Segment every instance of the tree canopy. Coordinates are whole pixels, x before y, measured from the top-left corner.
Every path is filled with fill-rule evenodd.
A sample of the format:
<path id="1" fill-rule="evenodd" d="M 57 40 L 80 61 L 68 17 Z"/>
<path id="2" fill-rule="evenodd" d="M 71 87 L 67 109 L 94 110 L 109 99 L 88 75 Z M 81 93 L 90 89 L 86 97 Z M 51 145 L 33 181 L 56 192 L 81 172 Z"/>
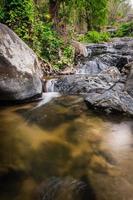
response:
<path id="1" fill-rule="evenodd" d="M 51 62 L 55 62 L 61 59 L 60 63 L 70 63 L 73 56 L 69 59 L 69 58 L 73 51 L 69 44 L 69 40 L 77 37 L 77 34 L 86 34 L 85 37 L 88 41 L 103 41 L 108 39 L 108 35 L 103 33 L 96 33 L 103 31 L 107 25 L 110 25 L 116 22 L 120 17 L 124 17 L 131 9 L 131 8 L 127 0 L 0 0 L 0 22 L 7 24 L 11 28 L 26 42 L 34 49 L 39 56 Z M 64 55 L 66 56 L 64 60 Z M 89 32 L 92 31 L 92 33 Z"/>

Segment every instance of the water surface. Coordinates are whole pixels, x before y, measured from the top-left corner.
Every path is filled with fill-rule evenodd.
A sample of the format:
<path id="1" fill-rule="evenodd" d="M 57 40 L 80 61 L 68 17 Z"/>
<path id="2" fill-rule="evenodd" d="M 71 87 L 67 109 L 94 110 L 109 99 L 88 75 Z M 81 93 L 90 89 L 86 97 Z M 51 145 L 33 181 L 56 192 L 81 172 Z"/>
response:
<path id="1" fill-rule="evenodd" d="M 87 108 L 82 98 L 74 96 L 62 96 L 55 94 L 54 99 L 48 97 L 39 102 L 15 106 L 0 107 L 0 200 L 38 200 L 36 199 L 46 200 L 129 200 L 133 199 L 133 120 L 117 114 L 110 116 L 102 115 Z"/>

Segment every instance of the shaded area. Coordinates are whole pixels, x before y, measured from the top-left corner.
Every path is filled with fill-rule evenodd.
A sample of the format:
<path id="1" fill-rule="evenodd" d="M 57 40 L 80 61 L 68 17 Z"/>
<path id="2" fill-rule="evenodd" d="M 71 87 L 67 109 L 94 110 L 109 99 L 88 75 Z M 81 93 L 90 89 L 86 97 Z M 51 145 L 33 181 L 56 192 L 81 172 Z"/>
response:
<path id="1" fill-rule="evenodd" d="M 48 103 L 47 106 L 45 104 L 38 107 L 38 106 L 30 110 L 28 109 L 22 110 L 24 109 L 18 109 L 17 112 L 18 113 L 30 124 L 35 124 L 39 126 L 44 129 L 51 130 L 52 130 L 59 126 L 63 123 L 68 123 L 79 117 L 82 113 L 83 115 L 84 110 L 87 110 L 87 108 L 83 101 L 83 100 L 84 99 L 73 96 L 71 96 L 66 98 L 64 97 L 57 98 Z M 79 104 L 80 102 L 81 106 L 79 108 Z"/>

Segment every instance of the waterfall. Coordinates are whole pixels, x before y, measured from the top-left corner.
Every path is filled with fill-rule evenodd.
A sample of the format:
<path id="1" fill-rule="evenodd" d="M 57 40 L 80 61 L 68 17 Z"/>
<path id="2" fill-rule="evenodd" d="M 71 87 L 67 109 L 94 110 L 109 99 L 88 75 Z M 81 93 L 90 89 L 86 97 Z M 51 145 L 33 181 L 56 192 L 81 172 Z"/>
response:
<path id="1" fill-rule="evenodd" d="M 35 108 L 37 108 L 48 103 L 54 98 L 60 97 L 62 95 L 60 93 L 56 92 L 55 93 L 54 84 L 56 83 L 57 79 L 48 79 L 50 80 L 46 80 L 45 83 L 45 87 L 44 91 L 45 91 L 42 95 L 41 101 L 39 101 Z"/>
<path id="2" fill-rule="evenodd" d="M 50 79 L 46 81 L 45 86 L 45 92 L 54 92 L 54 86 L 57 80 L 58 79 Z"/>
<path id="3" fill-rule="evenodd" d="M 99 65 L 97 61 L 98 60 L 90 60 L 92 61 L 87 61 L 84 65 L 80 64 L 78 68 L 76 70 L 76 74 L 90 74 L 88 75 L 94 74 L 98 74 L 100 70 L 99 69 Z"/>
<path id="4" fill-rule="evenodd" d="M 48 93 L 43 93 L 42 96 L 42 100 L 40 101 L 39 102 L 35 108 L 41 107 L 41 106 L 46 104 L 50 102 L 53 98 L 56 98 L 61 96 L 61 94 L 57 92 L 46 92 Z"/>

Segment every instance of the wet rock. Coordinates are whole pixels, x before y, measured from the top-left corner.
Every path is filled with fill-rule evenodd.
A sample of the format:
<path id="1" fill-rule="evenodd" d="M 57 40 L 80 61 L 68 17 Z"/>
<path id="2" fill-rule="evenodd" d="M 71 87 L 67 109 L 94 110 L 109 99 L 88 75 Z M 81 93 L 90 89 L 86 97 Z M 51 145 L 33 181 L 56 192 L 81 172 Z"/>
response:
<path id="1" fill-rule="evenodd" d="M 125 89 L 133 98 L 133 62 L 132 62 L 127 65 L 125 66 L 128 67 L 129 71 L 129 72 L 126 83 Z"/>
<path id="2" fill-rule="evenodd" d="M 85 100 L 86 101 L 88 105 L 90 105 L 94 107 L 99 107 L 106 111 L 108 113 L 109 113 L 115 110 L 116 111 L 125 112 L 131 115 L 133 115 L 133 98 L 126 92 L 122 92 L 118 91 L 113 88 L 112 90 L 106 91 L 102 94 L 96 93 L 90 93 Z"/>
<path id="3" fill-rule="evenodd" d="M 46 91 L 53 92 L 59 92 L 63 94 L 70 94 L 74 95 L 81 94 L 84 96 L 85 100 L 89 106 L 94 107 L 99 107 L 105 110 L 109 113 L 115 110 L 118 111 L 125 112 L 132 115 L 133 113 L 133 88 L 132 84 L 133 76 L 133 38 L 129 38 L 116 38 L 111 41 L 112 42 L 100 44 L 93 44 L 85 45 L 86 49 L 88 52 L 88 56 L 82 57 L 79 58 L 78 63 L 75 74 L 63 76 L 49 81 L 46 84 Z"/>
<path id="4" fill-rule="evenodd" d="M 109 113 L 114 110 L 118 111 L 125 112 L 132 115 L 133 113 L 133 61 L 133 38 L 126 37 L 124 38 L 114 38 L 111 42 L 107 43 L 97 44 L 90 44 L 85 46 L 88 52 L 88 56 L 78 60 L 76 72 L 77 75 L 72 76 L 68 76 L 60 79 L 54 84 L 54 90 L 58 91 L 62 93 L 73 94 L 84 94 L 85 100 L 89 106 L 102 108 L 102 110 L 106 110 Z"/>
<path id="5" fill-rule="evenodd" d="M 38 96 L 40 96 L 42 92 L 42 88 L 41 77 L 42 76 L 39 64 L 36 55 L 15 33 L 6 26 L 2 24 L 0 24 L 0 95 L 0 100 L 5 101 L 16 101 L 29 99 Z"/>
<path id="6" fill-rule="evenodd" d="M 79 74 L 86 74 L 91 75 L 100 73 L 103 69 L 106 69 L 110 67 L 115 66 L 120 70 L 122 70 L 125 65 L 129 62 L 133 61 L 133 39 L 128 37 L 126 38 L 116 38 L 110 42 L 106 43 L 97 44 L 93 44 L 85 45 L 85 46 L 87 50 L 88 54 L 87 58 L 85 57 L 81 59 L 78 59 L 77 64 L 77 68 L 76 73 Z"/>
<path id="7" fill-rule="evenodd" d="M 86 177 L 81 177 L 81 180 L 77 180 L 70 177 L 63 177 L 65 178 L 59 177 L 51 177 L 43 182 L 37 191 L 36 199 L 41 200 L 62 200 L 65 196 L 65 200 L 86 200 L 90 199 L 92 200 L 96 200 L 96 196 L 94 192 L 92 187 Z"/>
<path id="8" fill-rule="evenodd" d="M 108 90 L 116 84 L 120 79 L 120 73 L 118 69 L 114 67 L 112 67 L 108 69 L 101 72 L 100 74 L 92 76 L 84 75 L 78 75 L 66 76 L 59 79 L 54 83 L 54 91 L 59 92 L 66 94 L 81 94 L 83 93 L 88 94 L 92 92 L 95 92 L 102 93 L 107 90 Z"/>
<path id="9" fill-rule="evenodd" d="M 128 78 L 126 83 L 126 79 L 122 78 L 120 71 L 115 67 L 111 67 L 96 75 L 92 76 L 84 75 L 78 75 L 66 76 L 59 79 L 55 81 L 52 90 L 65 94 L 82 94 L 85 98 L 86 104 L 92 107 L 99 107 L 109 113 L 115 110 L 118 111 L 127 113 L 133 115 L 133 98 L 129 93 L 129 87 L 132 93 L 132 84 L 129 84 L 132 82 L 132 78 Z M 128 91 L 126 91 L 126 89 L 125 85 L 127 85 L 128 83 Z"/>

